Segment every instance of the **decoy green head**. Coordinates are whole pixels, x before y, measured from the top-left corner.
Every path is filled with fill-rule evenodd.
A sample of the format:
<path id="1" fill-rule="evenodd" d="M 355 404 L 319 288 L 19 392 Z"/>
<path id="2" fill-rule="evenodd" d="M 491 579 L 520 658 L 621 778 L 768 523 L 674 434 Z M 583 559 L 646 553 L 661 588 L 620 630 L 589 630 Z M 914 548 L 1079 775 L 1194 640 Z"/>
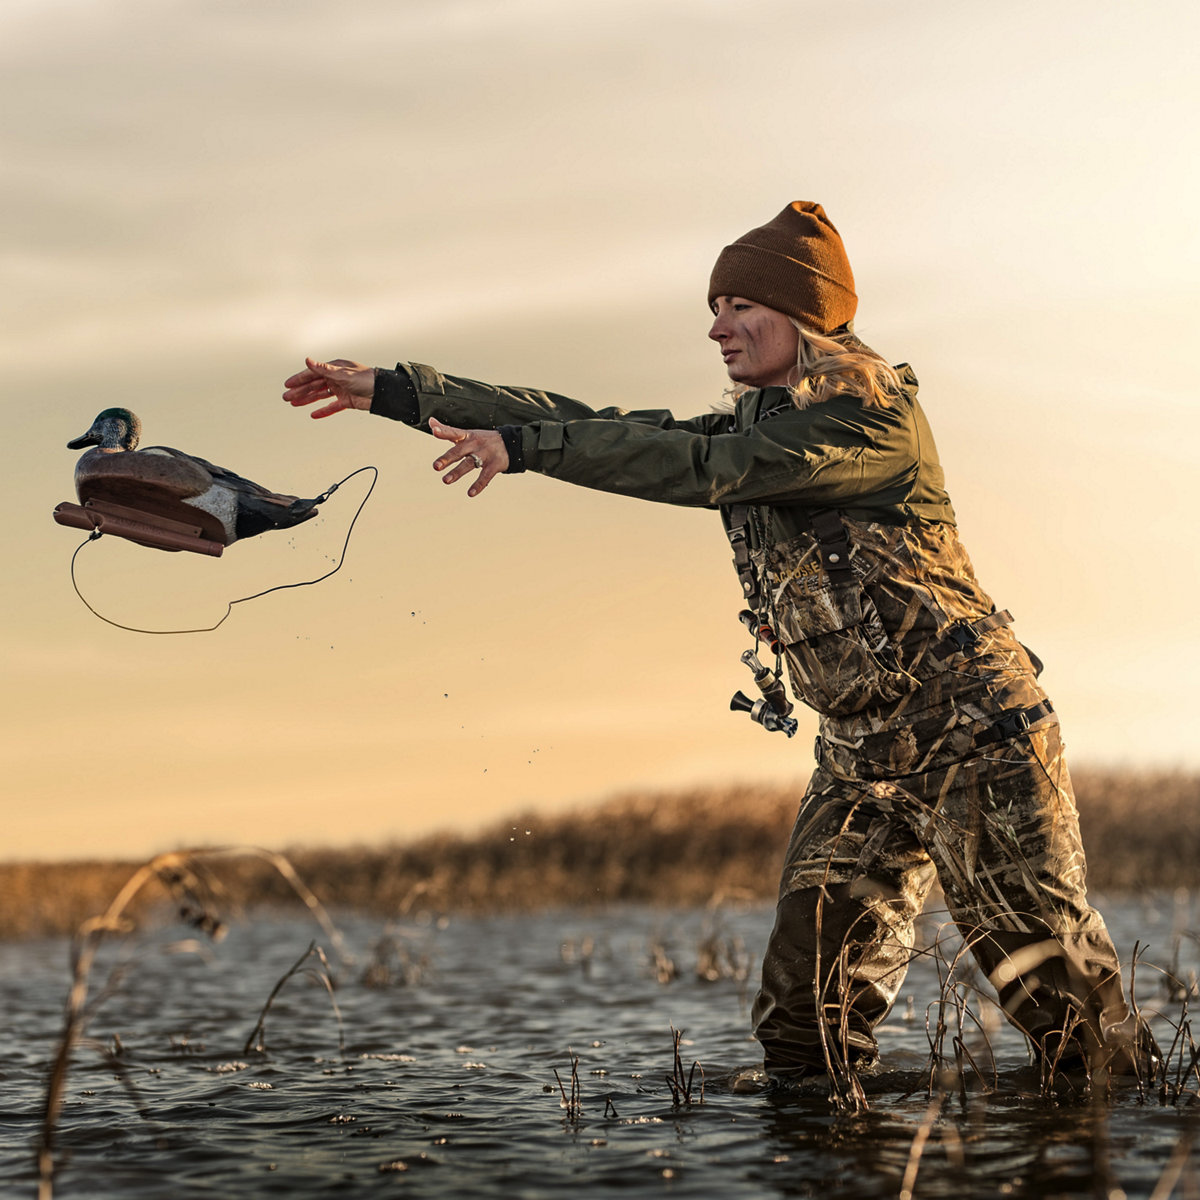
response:
<path id="1" fill-rule="evenodd" d="M 99 413 L 86 433 L 68 442 L 67 448 L 76 450 L 95 445 L 107 450 L 132 450 L 136 448 L 141 435 L 141 423 L 138 417 L 126 408 L 107 408 Z"/>

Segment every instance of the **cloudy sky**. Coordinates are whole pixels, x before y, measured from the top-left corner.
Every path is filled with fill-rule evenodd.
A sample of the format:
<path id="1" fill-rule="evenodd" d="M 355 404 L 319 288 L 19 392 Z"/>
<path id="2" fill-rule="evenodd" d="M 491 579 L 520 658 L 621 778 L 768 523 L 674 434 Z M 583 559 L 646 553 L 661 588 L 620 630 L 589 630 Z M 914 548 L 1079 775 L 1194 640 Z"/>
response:
<path id="1" fill-rule="evenodd" d="M 892 360 L 913 363 L 977 573 L 1041 657 L 1075 763 L 1200 766 L 1192 696 L 1198 673 L 1195 462 L 1200 435 L 1193 360 L 1200 260 L 1195 4 L 1172 0 L 1138 4 L 689 0 L 0 0 L 3 403 L 9 437 L 3 768 L 8 787 L 4 857 L 132 856 L 192 843 L 371 843 L 585 802 L 621 790 L 716 781 L 805 779 L 815 720 L 791 743 L 727 712 L 728 695 L 746 684 L 737 586 L 716 517 L 582 491 L 532 476 L 499 480 L 476 501 L 438 485 L 430 440 L 360 413 L 315 423 L 280 402 L 281 384 L 307 353 L 388 364 L 404 358 L 494 382 L 542 386 L 595 403 L 704 412 L 721 394 L 724 373 L 706 333 L 705 281 L 719 247 L 798 198 L 820 200 L 844 234 L 859 285 L 859 333 Z M 114 402 L 141 415 L 147 439 L 193 451 L 286 491 L 312 495 L 366 462 L 381 472 L 340 575 L 239 606 L 216 633 L 149 638 L 101 624 L 73 594 L 68 563 L 82 537 L 51 522 L 54 503 L 74 498 L 67 442 Z M 77 581 L 91 604 L 119 622 L 164 629 L 213 624 L 231 599 L 328 570 L 365 488 L 359 476 L 302 529 L 234 545 L 221 560 L 157 553 L 106 537 L 78 554 Z"/>

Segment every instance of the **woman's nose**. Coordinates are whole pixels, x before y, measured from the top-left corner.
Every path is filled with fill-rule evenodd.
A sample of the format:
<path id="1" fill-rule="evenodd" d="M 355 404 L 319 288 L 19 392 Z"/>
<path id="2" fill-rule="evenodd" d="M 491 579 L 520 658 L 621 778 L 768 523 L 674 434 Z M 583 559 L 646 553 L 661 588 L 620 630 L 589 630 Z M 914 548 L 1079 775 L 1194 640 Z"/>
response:
<path id="1" fill-rule="evenodd" d="M 718 315 L 714 321 L 708 333 L 708 338 L 719 341 L 728 336 L 728 331 L 723 316 Z"/>

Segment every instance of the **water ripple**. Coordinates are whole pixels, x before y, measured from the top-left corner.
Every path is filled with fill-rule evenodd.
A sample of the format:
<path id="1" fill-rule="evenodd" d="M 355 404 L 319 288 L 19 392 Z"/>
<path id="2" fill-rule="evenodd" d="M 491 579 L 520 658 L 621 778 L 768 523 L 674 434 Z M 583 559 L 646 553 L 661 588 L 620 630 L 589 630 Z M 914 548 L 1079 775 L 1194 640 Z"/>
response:
<path id="1" fill-rule="evenodd" d="M 881 1032 L 887 1070 L 866 1080 L 870 1110 L 838 1116 L 823 1096 L 738 1095 L 727 1084 L 733 1070 L 754 1063 L 746 980 L 698 978 L 698 947 L 712 914 L 624 909 L 605 913 L 463 920 L 404 933 L 409 951 L 429 966 L 412 986 L 368 986 L 360 963 L 343 972 L 336 992 L 341 1028 L 324 986 L 300 975 L 290 980 L 265 1015 L 265 1054 L 243 1049 L 272 988 L 314 935 L 301 920 L 263 918 L 236 928 L 208 959 L 171 953 L 168 932 L 106 949 L 93 981 L 121 972 L 75 1055 L 58 1130 L 58 1196 L 132 1200 L 220 1195 L 322 1197 L 345 1187 L 362 1196 L 561 1197 L 565 1189 L 597 1196 L 619 1189 L 635 1197 L 812 1197 L 846 1200 L 897 1194 L 929 1106 L 925 1009 L 937 996 L 937 972 L 928 960 L 915 963 L 900 1004 Z M 1126 1098 L 1105 1106 L 1044 1101 L 1018 1038 L 997 1030 L 998 1087 L 947 1098 L 925 1144 L 917 1196 L 1088 1196 L 1120 1188 L 1130 1197 L 1149 1196 L 1190 1121 L 1187 1111 Z M 47 940 L 0 947 L 0 998 L 8 1015 L 0 1058 L 0 1174 L 7 1195 L 34 1195 L 33 1151 L 67 983 L 68 946 Z M 1110 925 L 1172 954 L 1171 903 L 1107 905 Z M 671 1026 L 683 1031 L 683 1063 L 702 1062 L 704 1102 L 676 1106 L 666 1079 L 672 1072 Z M 770 914 L 751 908 L 722 914 L 720 933 L 760 951 Z M 343 924 L 352 947 L 367 948 L 381 933 L 373 923 L 350 917 Z M 581 1109 L 565 1108 L 560 1085 L 569 1095 L 574 1068 Z M 655 978 L 665 957 L 677 968 L 671 983 Z M 1194 1189 L 1200 1167 L 1190 1156 L 1182 1167 Z M 1148 1007 L 1178 1010 L 1148 994 Z"/>

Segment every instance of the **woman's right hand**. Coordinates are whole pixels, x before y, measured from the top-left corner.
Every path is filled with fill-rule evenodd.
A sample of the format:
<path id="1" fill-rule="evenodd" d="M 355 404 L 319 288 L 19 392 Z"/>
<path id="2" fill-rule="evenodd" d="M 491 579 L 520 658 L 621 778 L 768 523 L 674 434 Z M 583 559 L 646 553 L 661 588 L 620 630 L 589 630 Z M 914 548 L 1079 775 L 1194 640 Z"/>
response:
<path id="1" fill-rule="evenodd" d="M 364 410 L 369 410 L 374 391 L 375 377 L 374 369 L 342 358 L 320 363 L 312 358 L 306 358 L 306 369 L 285 380 L 283 399 L 296 408 L 328 399 L 330 403 L 310 413 L 313 418 L 322 418 L 350 408 Z"/>

